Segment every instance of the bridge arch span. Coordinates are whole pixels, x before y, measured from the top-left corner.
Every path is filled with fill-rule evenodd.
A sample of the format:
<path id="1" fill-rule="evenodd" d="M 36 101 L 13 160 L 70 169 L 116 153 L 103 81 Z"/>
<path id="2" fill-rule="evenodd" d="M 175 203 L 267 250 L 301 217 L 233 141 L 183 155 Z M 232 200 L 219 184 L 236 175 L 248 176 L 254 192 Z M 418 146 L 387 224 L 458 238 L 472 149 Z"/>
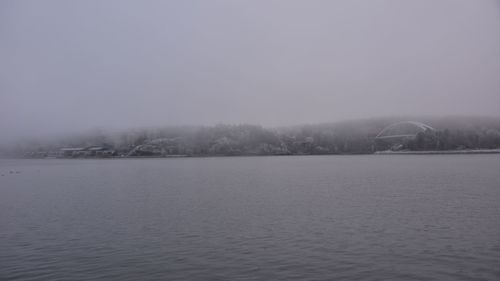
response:
<path id="1" fill-rule="evenodd" d="M 435 129 L 428 125 L 421 122 L 415 121 L 400 121 L 402 122 L 397 122 L 389 125 L 382 129 L 379 133 L 375 138 L 377 139 L 398 138 L 402 138 L 406 137 L 409 138 L 414 137 L 420 132 L 424 132 L 429 130 L 431 131 L 435 131 Z"/>

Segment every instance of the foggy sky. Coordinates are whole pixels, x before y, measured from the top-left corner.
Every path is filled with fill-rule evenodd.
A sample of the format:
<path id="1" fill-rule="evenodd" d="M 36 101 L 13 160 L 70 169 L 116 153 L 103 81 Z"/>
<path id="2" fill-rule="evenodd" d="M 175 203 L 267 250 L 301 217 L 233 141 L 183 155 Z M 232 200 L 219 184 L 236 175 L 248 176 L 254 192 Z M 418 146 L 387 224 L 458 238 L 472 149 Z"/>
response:
<path id="1" fill-rule="evenodd" d="M 84 130 L 95 127 L 112 128 L 173 125 L 212 125 L 218 123 L 250 123 L 271 126 L 335 121 L 342 119 L 397 115 L 500 115 L 500 2 L 491 0 L 363 1 L 229 1 L 202 0 L 198 1 L 48 1 L 0 1 L 0 139 Z"/>

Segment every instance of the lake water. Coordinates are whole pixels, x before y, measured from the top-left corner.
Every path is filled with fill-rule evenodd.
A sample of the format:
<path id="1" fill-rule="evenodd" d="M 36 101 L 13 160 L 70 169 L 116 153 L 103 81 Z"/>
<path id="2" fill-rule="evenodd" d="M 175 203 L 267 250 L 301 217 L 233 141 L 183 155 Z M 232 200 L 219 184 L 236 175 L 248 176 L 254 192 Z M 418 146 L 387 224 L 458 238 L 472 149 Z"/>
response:
<path id="1" fill-rule="evenodd" d="M 304 156 L 156 159 L 64 160 L 0 160 L 0 225 L 0 280 L 500 280 L 500 155 L 365 155 L 361 156 Z"/>

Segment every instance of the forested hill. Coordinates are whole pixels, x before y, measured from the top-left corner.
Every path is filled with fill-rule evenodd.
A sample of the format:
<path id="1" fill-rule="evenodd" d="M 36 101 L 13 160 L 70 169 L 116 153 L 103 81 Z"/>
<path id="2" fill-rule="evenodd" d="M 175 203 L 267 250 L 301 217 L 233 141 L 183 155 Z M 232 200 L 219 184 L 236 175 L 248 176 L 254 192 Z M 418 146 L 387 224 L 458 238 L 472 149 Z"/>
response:
<path id="1" fill-rule="evenodd" d="M 348 154 L 373 153 L 377 148 L 374 140 L 376 135 L 387 126 L 399 121 L 412 120 L 421 122 L 431 126 L 437 130 L 431 132 L 421 133 L 414 139 L 405 142 L 399 149 L 412 150 L 500 149 L 500 118 L 486 117 L 392 117 L 345 121 L 341 122 L 273 128 L 266 128 L 256 125 L 225 125 L 132 129 L 119 132 L 107 132 L 103 130 L 96 130 L 76 136 L 67 137 L 55 140 L 25 140 L 3 147 L 2 156 L 46 157 L 59 155 L 62 148 L 80 148 L 84 151 L 90 147 L 112 152 L 112 156 L 161 156 L 178 155 L 199 156 L 222 155 L 290 155 L 313 154 Z"/>

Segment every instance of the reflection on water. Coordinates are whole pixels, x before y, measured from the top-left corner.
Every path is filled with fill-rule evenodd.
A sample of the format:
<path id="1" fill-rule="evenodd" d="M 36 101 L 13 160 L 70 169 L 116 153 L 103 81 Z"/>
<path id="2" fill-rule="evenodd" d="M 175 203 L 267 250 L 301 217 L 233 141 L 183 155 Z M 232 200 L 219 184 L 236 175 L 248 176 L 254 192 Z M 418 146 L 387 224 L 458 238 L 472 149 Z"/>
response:
<path id="1" fill-rule="evenodd" d="M 0 160 L 0 228 L 0 279 L 7 280 L 361 280 L 500 280 L 500 157 L 496 155 L 468 155 L 396 156 L 371 155 L 363 156 L 195 158 L 181 159 L 67 160 Z"/>

